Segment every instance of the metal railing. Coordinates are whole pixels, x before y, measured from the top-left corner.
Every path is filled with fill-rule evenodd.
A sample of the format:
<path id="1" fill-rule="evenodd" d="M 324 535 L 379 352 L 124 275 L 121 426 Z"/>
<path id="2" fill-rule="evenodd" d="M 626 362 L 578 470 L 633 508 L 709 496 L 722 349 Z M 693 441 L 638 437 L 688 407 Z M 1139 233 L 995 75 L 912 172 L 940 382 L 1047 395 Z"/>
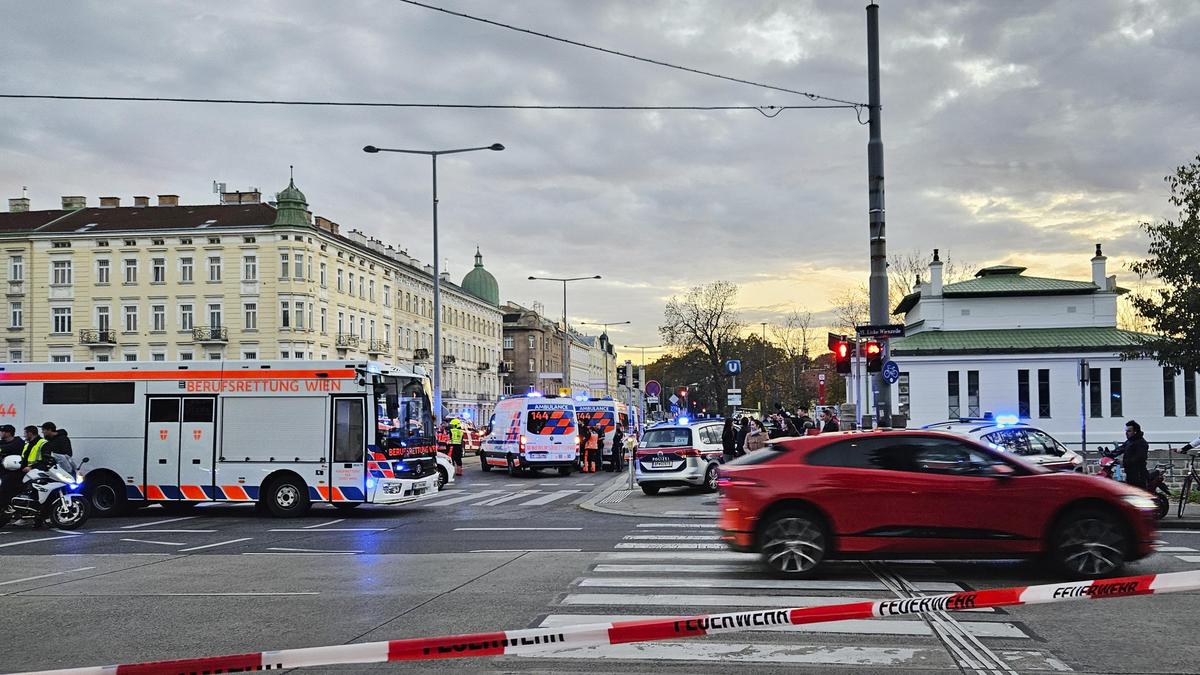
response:
<path id="1" fill-rule="evenodd" d="M 221 326 L 207 326 L 205 327 L 195 327 L 192 331 L 193 340 L 197 342 L 228 342 L 228 331 L 227 327 Z"/>
<path id="2" fill-rule="evenodd" d="M 479 371 L 487 371 L 491 369 L 491 363 L 484 361 L 480 361 L 477 367 Z"/>
<path id="3" fill-rule="evenodd" d="M 421 361 L 426 360 L 430 358 L 430 351 L 424 348 L 414 349 L 414 360 Z"/>
<path id="4" fill-rule="evenodd" d="M 442 359 L 443 365 L 452 365 L 456 363 L 456 357 L 452 355 L 443 355 Z"/>
<path id="5" fill-rule="evenodd" d="M 370 340 L 368 347 L 368 353 L 388 353 L 391 349 L 389 341 L 376 339 L 374 340 Z"/>
<path id="6" fill-rule="evenodd" d="M 80 344 L 87 345 L 115 345 L 117 341 L 115 329 L 82 329 L 80 332 Z"/>
<path id="7" fill-rule="evenodd" d="M 337 347 L 346 348 L 354 348 L 358 346 L 360 342 L 360 338 L 357 335 L 345 333 L 336 334 L 335 343 Z"/>

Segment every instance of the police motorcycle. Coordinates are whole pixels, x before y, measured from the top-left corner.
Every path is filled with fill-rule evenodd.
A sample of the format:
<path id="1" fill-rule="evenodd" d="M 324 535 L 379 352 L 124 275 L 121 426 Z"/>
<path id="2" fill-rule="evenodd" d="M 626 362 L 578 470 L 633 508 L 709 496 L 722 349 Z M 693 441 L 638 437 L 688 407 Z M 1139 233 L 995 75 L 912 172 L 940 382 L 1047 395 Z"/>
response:
<path id="1" fill-rule="evenodd" d="M 19 520 L 32 521 L 32 527 L 39 528 L 45 523 L 57 529 L 71 530 L 79 528 L 87 521 L 90 514 L 90 504 L 80 492 L 81 483 L 76 475 L 77 468 L 69 457 L 57 456 L 42 462 L 38 462 L 24 475 L 21 489 L 0 513 L 0 526 Z M 7 471 L 20 471 L 22 459 L 17 455 L 10 455 L 3 459 L 2 468 Z M 86 457 L 81 464 L 88 462 Z"/>

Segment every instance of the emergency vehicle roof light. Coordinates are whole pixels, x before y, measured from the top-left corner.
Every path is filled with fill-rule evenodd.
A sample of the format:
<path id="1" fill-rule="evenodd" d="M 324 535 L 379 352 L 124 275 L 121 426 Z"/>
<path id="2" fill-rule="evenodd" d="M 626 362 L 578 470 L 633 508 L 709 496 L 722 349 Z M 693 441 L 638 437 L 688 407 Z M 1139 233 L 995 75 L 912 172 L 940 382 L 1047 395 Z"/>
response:
<path id="1" fill-rule="evenodd" d="M 677 421 L 677 423 L 681 425 L 685 425 L 689 423 L 689 419 L 686 417 L 679 417 Z"/>
<path id="2" fill-rule="evenodd" d="M 536 397 L 542 397 L 542 395 L 540 392 L 532 391 L 527 394 L 527 397 L 533 398 Z"/>
<path id="3" fill-rule="evenodd" d="M 1001 426 L 1007 426 L 1019 424 L 1019 419 L 1018 415 L 1004 414 L 995 417 L 995 422 Z"/>

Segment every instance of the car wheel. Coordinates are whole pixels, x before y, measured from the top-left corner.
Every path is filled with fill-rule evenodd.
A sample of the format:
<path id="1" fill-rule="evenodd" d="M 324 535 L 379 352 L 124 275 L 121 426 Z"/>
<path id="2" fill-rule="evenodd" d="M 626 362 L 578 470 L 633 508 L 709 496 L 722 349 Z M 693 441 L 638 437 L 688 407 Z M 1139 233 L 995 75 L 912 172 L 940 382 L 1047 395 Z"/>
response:
<path id="1" fill-rule="evenodd" d="M 85 487 L 85 494 L 89 499 L 92 513 L 97 516 L 108 517 L 122 515 L 129 510 L 124 486 L 115 479 L 100 479 L 93 484 Z"/>
<path id="2" fill-rule="evenodd" d="M 658 494 L 660 490 L 660 486 L 646 485 L 641 485 L 642 492 L 649 496 L 653 496 Z"/>
<path id="3" fill-rule="evenodd" d="M 828 551 L 829 540 L 824 523 L 810 511 L 797 510 L 778 513 L 771 517 L 764 526 L 760 538 L 762 561 L 769 571 L 776 577 L 793 579 L 811 576 L 822 563 Z"/>
<path id="4" fill-rule="evenodd" d="M 1050 542 L 1052 550 L 1051 559 L 1064 572 L 1073 578 L 1088 579 L 1099 578 L 1116 573 L 1124 566 L 1129 540 L 1127 528 L 1114 514 L 1101 509 L 1085 508 L 1069 512 L 1056 526 Z"/>
<path id="5" fill-rule="evenodd" d="M 437 466 L 438 480 L 437 490 L 440 491 L 449 483 L 449 476 L 448 471 L 443 467 Z"/>
<path id="6" fill-rule="evenodd" d="M 706 472 L 704 480 L 704 488 L 708 493 L 717 492 L 718 470 L 716 465 L 710 465 Z"/>
<path id="7" fill-rule="evenodd" d="M 507 458 L 507 469 L 509 477 L 516 477 L 521 475 L 521 471 L 516 465 L 513 460 L 511 456 Z"/>
<path id="8" fill-rule="evenodd" d="M 289 477 L 285 476 L 274 481 L 266 488 L 264 497 L 268 509 L 273 516 L 281 518 L 299 517 L 305 514 L 309 509 L 311 505 L 307 492 L 307 485 L 297 477 Z"/>
<path id="9" fill-rule="evenodd" d="M 481 462 L 481 470 L 484 472 L 490 472 L 492 468 L 490 464 L 488 464 L 486 456 L 480 454 Z"/>

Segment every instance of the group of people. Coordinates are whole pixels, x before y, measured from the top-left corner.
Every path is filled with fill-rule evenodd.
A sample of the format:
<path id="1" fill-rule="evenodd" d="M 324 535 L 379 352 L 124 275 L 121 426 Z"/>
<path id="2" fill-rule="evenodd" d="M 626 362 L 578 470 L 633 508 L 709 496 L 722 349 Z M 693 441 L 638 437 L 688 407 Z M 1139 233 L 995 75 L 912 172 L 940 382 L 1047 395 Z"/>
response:
<path id="1" fill-rule="evenodd" d="M 818 410 L 816 421 L 811 417 L 806 406 L 800 405 L 794 413 L 788 410 L 780 403 L 775 403 L 775 412 L 767 418 L 772 423 L 769 427 L 760 420 L 750 416 L 740 416 L 726 419 L 722 434 L 723 453 L 728 460 L 762 448 L 769 439 L 775 438 L 835 432 L 840 430 L 840 425 L 833 408 L 822 408 Z"/>
<path id="2" fill-rule="evenodd" d="M 579 433 L 581 453 L 581 473 L 594 473 L 600 471 L 603 467 L 603 456 L 606 443 L 606 434 L 595 424 L 584 425 L 580 424 Z M 614 433 L 613 444 L 613 456 L 611 464 L 611 470 L 617 472 L 622 471 L 626 440 L 624 430 L 618 425 Z"/>
<path id="3" fill-rule="evenodd" d="M 13 496 L 19 492 L 24 475 L 32 468 L 50 460 L 56 455 L 71 457 L 73 453 L 70 440 L 65 429 L 59 429 L 55 423 L 47 421 L 39 427 L 30 425 L 23 428 L 23 438 L 17 437 L 17 429 L 11 424 L 0 425 L 0 460 L 11 455 L 19 455 L 21 459 L 20 467 L 17 471 L 0 470 L 0 509 L 6 507 Z"/>

